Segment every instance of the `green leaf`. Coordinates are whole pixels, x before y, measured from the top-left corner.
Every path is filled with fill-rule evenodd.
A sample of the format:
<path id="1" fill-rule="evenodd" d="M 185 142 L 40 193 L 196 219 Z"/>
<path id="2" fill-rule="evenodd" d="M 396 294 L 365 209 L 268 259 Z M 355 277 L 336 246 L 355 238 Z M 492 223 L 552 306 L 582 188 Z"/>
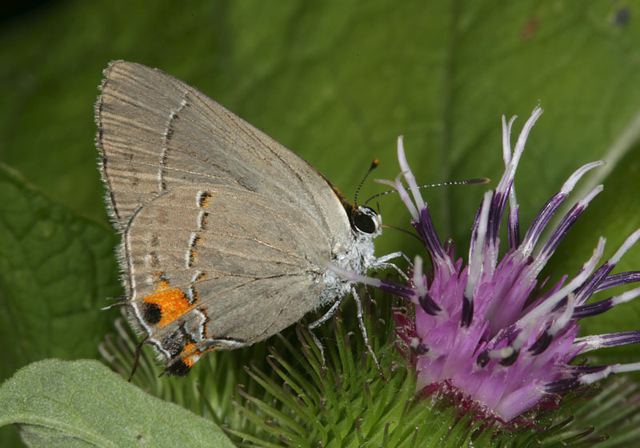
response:
<path id="1" fill-rule="evenodd" d="M 3 344 L 3 361 L 0 365 L 0 379 L 7 377 L 18 368 L 32 361 L 50 357 L 96 357 L 98 343 L 111 325 L 115 313 L 99 310 L 110 303 L 106 300 L 120 293 L 113 253 L 115 241 L 107 227 L 75 216 L 65 208 L 54 203 L 28 185 L 18 174 L 0 164 L 0 340 L 11 342 Z"/>
<path id="2" fill-rule="evenodd" d="M 17 424 L 21 427 L 23 439 L 30 447 L 114 447 L 174 447 L 179 446 L 224 448 L 233 446 L 223 432 L 210 421 L 197 416 L 176 405 L 164 402 L 148 395 L 136 387 L 129 384 L 98 362 L 85 360 L 70 362 L 55 360 L 46 360 L 34 363 L 22 369 L 0 387 L 0 425 Z"/>

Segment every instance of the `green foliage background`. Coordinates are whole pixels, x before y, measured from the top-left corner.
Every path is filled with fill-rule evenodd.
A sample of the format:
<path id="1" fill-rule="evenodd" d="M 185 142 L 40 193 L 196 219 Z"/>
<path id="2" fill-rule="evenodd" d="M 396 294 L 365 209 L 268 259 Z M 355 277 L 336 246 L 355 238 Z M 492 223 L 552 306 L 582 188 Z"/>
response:
<path id="1" fill-rule="evenodd" d="M 102 70 L 111 59 L 126 59 L 158 67 L 198 88 L 304 157 L 350 196 L 374 156 L 382 162 L 374 177 L 391 179 L 398 173 L 394 139 L 403 133 L 410 163 L 421 182 L 484 176 L 498 178 L 502 170 L 499 115 L 521 115 L 520 125 L 538 102 L 546 112 L 534 130 L 516 180 L 524 224 L 579 164 L 604 158 L 609 165 L 584 181 L 585 189 L 604 181 L 606 189 L 565 241 L 549 272 L 553 277 L 574 272 L 587 257 L 600 234 L 608 237 L 608 254 L 640 224 L 640 88 L 640 6 L 633 1 L 543 1 L 457 0 L 409 1 L 375 0 L 307 1 L 303 0 L 125 1 L 51 1 L 0 22 L 0 162 L 0 256 L 0 381 L 30 362 L 50 357 L 69 359 L 97 356 L 96 344 L 111 326 L 114 314 L 97 310 L 121 293 L 112 248 L 117 240 L 105 214 L 94 146 L 93 107 Z M 454 236 L 463 255 L 473 214 L 483 188 L 467 187 L 427 191 L 441 237 Z M 639 302 L 585 322 L 586 333 L 639 328 Z M 411 255 L 422 250 L 403 234 L 389 230 L 380 240 L 379 253 L 401 248 Z M 385 223 L 407 227 L 407 215 L 396 198 L 386 197 L 381 203 Z M 610 361 L 639 360 L 640 354 L 634 346 L 602 355 Z M 622 261 L 621 270 L 640 269 L 640 248 L 635 248 Z M 16 439 L 6 427 L 0 431 L 0 446 L 12 446 Z M 364 196 L 382 189 L 369 181 Z"/>

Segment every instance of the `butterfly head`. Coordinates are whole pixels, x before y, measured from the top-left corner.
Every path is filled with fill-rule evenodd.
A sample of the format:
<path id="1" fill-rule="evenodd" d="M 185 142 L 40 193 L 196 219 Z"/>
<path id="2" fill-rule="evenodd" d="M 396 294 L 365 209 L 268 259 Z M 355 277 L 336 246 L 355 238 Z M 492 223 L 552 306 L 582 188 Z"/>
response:
<path id="1" fill-rule="evenodd" d="M 373 238 L 381 234 L 382 223 L 381 216 L 372 208 L 365 206 L 356 206 L 350 209 L 350 221 L 352 229 L 357 236 L 368 236 Z"/>

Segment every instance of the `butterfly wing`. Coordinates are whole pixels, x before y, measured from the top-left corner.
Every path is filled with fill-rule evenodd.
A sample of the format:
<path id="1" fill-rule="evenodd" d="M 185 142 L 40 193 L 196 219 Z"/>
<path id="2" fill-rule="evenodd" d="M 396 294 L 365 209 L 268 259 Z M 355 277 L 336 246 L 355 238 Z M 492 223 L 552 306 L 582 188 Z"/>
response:
<path id="1" fill-rule="evenodd" d="M 96 104 L 96 119 L 98 126 L 97 145 L 102 154 L 101 167 L 115 224 L 122 229 L 135 210 L 157 196 L 176 187 L 196 183 L 233 186 L 279 198 L 297 204 L 299 208 L 316 215 L 329 234 L 343 238 L 349 236 L 349 222 L 339 199 L 322 176 L 301 158 L 200 92 L 159 70 L 124 61 L 114 61 L 107 67 L 101 89 L 101 94 Z"/>
<path id="2" fill-rule="evenodd" d="M 350 245 L 353 239 L 348 218 L 339 198 L 325 179 L 302 159 L 201 93 L 178 80 L 157 70 L 133 63 L 116 60 L 107 67 L 96 109 L 98 130 L 97 143 L 102 155 L 102 172 L 115 225 L 123 235 L 122 262 L 125 283 L 135 319 L 167 361 L 184 354 L 192 342 L 198 347 L 215 346 L 217 341 L 227 340 L 249 345 L 269 336 L 296 321 L 318 305 L 323 289 L 321 279 L 334 247 Z"/>
<path id="3" fill-rule="evenodd" d="M 331 255 L 331 246 L 317 218 L 284 201 L 236 187 L 204 184 L 177 188 L 155 198 L 134 214 L 124 234 L 124 263 L 128 268 L 132 291 L 131 304 L 137 320 L 167 359 L 177 356 L 187 342 L 192 342 L 198 347 L 216 347 L 217 341 L 228 340 L 250 344 L 269 337 L 302 318 L 304 314 L 318 306 L 318 299 L 323 289 L 322 278 Z"/>

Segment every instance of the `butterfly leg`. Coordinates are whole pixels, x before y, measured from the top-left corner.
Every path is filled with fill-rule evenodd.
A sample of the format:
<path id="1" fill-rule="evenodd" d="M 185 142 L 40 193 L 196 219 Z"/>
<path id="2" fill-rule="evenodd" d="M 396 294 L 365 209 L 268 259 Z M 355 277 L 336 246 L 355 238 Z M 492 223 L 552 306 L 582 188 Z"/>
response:
<path id="1" fill-rule="evenodd" d="M 392 269 L 396 271 L 403 279 L 407 281 L 409 280 L 406 274 L 397 266 L 389 261 L 400 257 L 404 258 L 409 264 L 411 266 L 413 265 L 406 255 L 402 252 L 398 251 L 374 259 L 371 264 L 370 268 L 375 270 L 388 269 Z"/>
<path id="2" fill-rule="evenodd" d="M 308 325 L 309 330 L 313 330 L 323 324 L 327 321 L 332 317 L 333 317 L 339 308 L 339 307 L 342 302 L 343 298 L 338 298 L 340 299 L 336 300 L 329 310 L 322 316 L 317 320 Z"/>
<path id="3" fill-rule="evenodd" d="M 377 270 L 388 269 L 392 269 L 396 271 L 406 282 L 410 279 L 408 277 L 399 267 L 392 263 L 380 263 L 373 266 L 372 265 L 372 269 Z"/>
<path id="4" fill-rule="evenodd" d="M 315 334 L 313 330 L 320 326 L 333 317 L 339 308 L 341 303 L 342 303 L 343 297 L 337 299 L 328 311 L 322 316 L 317 320 L 308 325 L 309 330 L 314 342 L 320 351 L 321 359 L 323 366 L 325 363 L 324 349 L 321 342 Z"/>
<path id="5" fill-rule="evenodd" d="M 376 262 L 382 263 L 386 263 L 394 259 L 402 257 L 402 258 L 410 264 L 412 264 L 411 260 L 409 259 L 407 255 L 400 251 L 390 253 L 386 255 L 376 258 Z"/>
<path id="6" fill-rule="evenodd" d="M 376 365 L 379 372 L 381 372 L 381 368 L 378 360 L 369 341 L 368 334 L 364 323 L 363 316 L 363 307 L 362 302 L 355 288 L 351 288 L 351 292 L 356 303 L 357 309 L 357 316 L 361 333 L 363 337 L 364 342 L 373 360 Z"/>

